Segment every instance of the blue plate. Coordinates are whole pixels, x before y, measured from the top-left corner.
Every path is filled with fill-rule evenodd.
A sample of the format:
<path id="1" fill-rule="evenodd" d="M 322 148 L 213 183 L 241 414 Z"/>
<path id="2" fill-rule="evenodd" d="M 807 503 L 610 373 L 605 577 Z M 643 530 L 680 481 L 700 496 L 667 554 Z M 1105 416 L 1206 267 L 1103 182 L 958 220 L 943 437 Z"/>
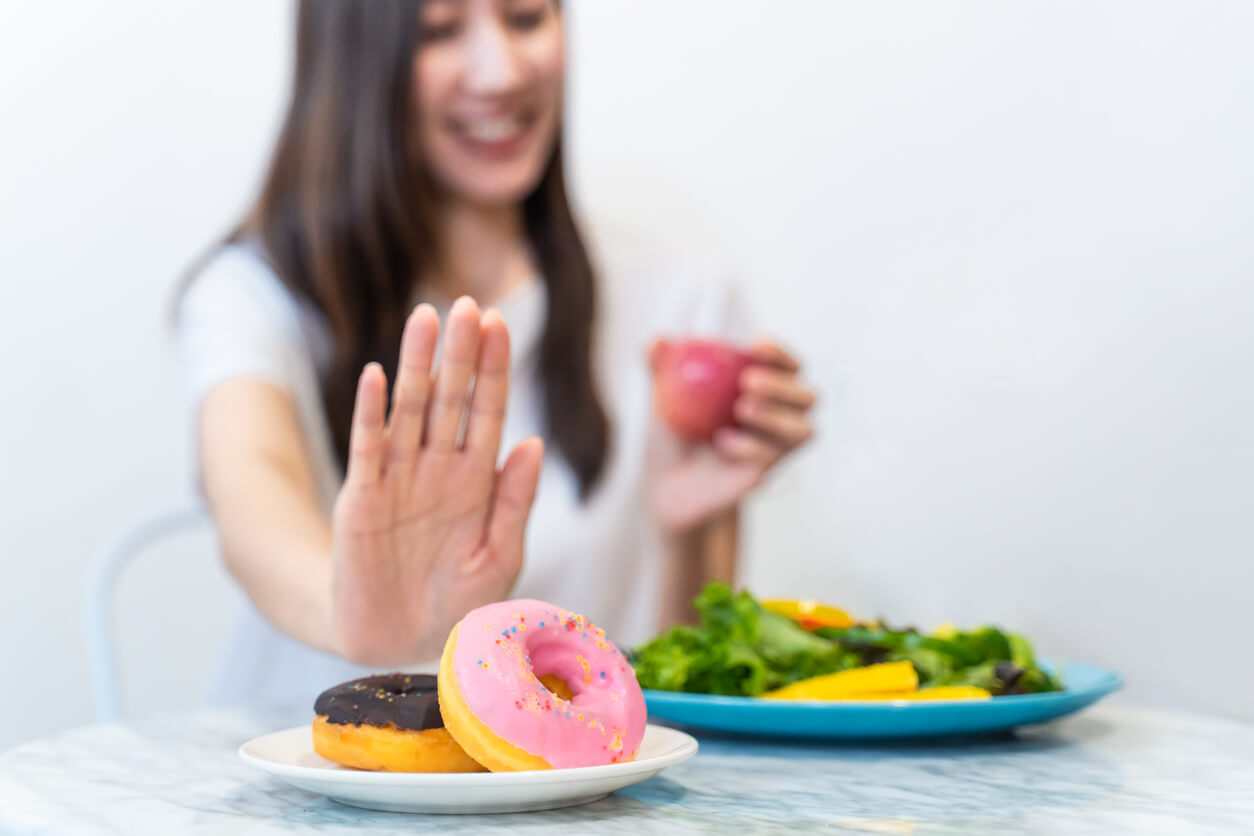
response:
<path id="1" fill-rule="evenodd" d="M 1051 720 L 1079 711 L 1123 686 L 1116 673 L 1093 665 L 1067 661 L 1059 665 L 1042 661 L 1042 667 L 1060 668 L 1066 689 L 1060 692 L 1000 697 L 985 700 L 920 702 L 821 702 L 783 701 L 645 690 L 650 721 L 666 721 L 699 729 L 756 736 L 832 739 L 887 739 L 992 732 Z"/>

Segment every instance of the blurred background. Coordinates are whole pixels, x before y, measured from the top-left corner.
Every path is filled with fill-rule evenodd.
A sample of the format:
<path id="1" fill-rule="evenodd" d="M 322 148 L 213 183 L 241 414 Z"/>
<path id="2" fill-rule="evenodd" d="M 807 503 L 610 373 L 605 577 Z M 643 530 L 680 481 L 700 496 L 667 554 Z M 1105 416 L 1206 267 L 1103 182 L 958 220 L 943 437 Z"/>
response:
<path id="1" fill-rule="evenodd" d="M 734 269 L 759 324 L 803 356 L 821 393 L 818 440 L 750 507 L 743 582 L 760 596 L 822 597 L 859 614 L 919 624 L 999 622 L 1032 636 L 1041 652 L 1113 666 L 1127 677 L 1126 702 L 1181 706 L 1253 720 L 1254 671 L 1241 654 L 1254 592 L 1254 4 L 1238 2 L 838 2 L 834 0 L 567 0 L 570 67 L 569 140 L 575 195 L 588 220 L 630 226 L 676 247 L 707 252 Z M 0 1 L 0 357 L 4 574 L 0 604 L 0 747 L 91 720 L 81 587 L 91 556 L 136 519 L 191 503 L 189 432 L 168 330 L 167 308 L 177 275 L 239 215 L 254 192 L 285 102 L 292 45 L 290 2 Z M 129 713 L 196 703 L 236 591 L 217 562 L 211 531 L 199 531 L 141 559 L 121 580 L 117 600 Z"/>

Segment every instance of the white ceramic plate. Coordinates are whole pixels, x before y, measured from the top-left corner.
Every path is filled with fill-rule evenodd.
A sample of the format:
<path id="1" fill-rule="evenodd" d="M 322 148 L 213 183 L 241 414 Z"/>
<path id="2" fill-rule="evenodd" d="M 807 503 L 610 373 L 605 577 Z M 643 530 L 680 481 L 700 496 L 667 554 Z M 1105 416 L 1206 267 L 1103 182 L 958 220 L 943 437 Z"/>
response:
<path id="1" fill-rule="evenodd" d="M 348 805 L 385 811 L 431 813 L 489 813 L 545 810 L 591 803 L 614 791 L 652 777 L 668 767 L 692 757 L 697 751 L 697 741 L 681 731 L 649 724 L 637 758 L 627 763 L 567 769 L 500 773 L 443 774 L 370 772 L 346 768 L 324 759 L 313 750 L 311 726 L 302 726 L 262 736 L 245 743 L 238 751 L 243 760 L 298 787 Z"/>

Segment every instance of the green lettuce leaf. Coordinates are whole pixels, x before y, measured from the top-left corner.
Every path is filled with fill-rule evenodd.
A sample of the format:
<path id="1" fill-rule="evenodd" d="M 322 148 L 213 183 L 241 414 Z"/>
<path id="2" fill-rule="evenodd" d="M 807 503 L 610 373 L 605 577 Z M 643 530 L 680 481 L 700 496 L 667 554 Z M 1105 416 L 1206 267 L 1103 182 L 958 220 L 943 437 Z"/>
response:
<path id="1" fill-rule="evenodd" d="M 692 602 L 701 622 L 697 626 L 679 625 L 636 648 L 628 655 L 642 687 L 659 690 L 731 695 L 755 696 L 801 679 L 886 661 L 909 661 L 918 673 L 921 687 L 944 685 L 973 685 L 997 695 L 1062 690 L 1061 681 L 1038 666 L 1032 647 L 1025 637 L 989 626 L 940 638 L 911 629 L 892 629 L 878 625 L 856 625 L 846 628 L 820 628 L 811 634 L 785 616 L 763 609 L 748 591 L 735 592 L 725 583 L 711 582 Z"/>
<path id="2" fill-rule="evenodd" d="M 803 630 L 786 617 L 764 610 L 746 590 L 735 594 L 726 583 L 711 582 L 693 601 L 701 622 L 697 627 L 678 626 L 632 651 L 629 656 L 642 687 L 650 689 L 732 695 L 755 696 L 799 679 L 842 670 L 857 665 L 857 657 L 834 643 Z"/>

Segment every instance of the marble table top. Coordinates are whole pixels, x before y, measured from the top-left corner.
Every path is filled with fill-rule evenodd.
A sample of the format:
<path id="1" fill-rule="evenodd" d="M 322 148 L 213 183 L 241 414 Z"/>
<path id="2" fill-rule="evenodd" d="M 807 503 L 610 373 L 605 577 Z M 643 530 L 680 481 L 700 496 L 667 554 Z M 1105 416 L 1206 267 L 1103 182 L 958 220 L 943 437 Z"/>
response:
<path id="1" fill-rule="evenodd" d="M 537 813 L 485 816 L 422 816 L 358 810 L 290 786 L 239 761 L 235 749 L 248 738 L 293 724 L 293 718 L 242 712 L 202 712 L 166 715 L 135 725 L 86 726 L 0 753 L 0 833 L 255 834 L 317 832 L 321 834 L 399 834 L 434 829 L 446 834 L 486 832 L 719 833 L 983 834 L 1022 833 L 1111 834 L 1254 833 L 1254 726 L 1197 715 L 1103 706 L 1071 719 L 1001 737 L 871 745 L 768 743 L 700 735 L 700 754 L 654 778 L 583 807 Z"/>

